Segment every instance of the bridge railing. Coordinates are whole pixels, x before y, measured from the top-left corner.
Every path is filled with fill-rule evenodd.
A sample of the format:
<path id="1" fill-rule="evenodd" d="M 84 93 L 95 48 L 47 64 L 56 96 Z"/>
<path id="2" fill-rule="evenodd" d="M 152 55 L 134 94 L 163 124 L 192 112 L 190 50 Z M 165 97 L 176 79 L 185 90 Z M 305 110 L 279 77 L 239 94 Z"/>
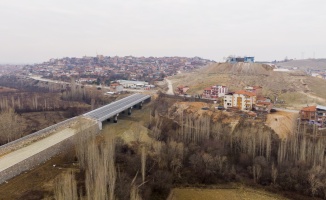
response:
<path id="1" fill-rule="evenodd" d="M 31 134 L 25 136 L 16 140 L 10 142 L 1 146 L 0 147 L 0 155 L 1 155 L 5 154 L 22 147 L 32 142 L 43 138 L 48 136 L 52 133 L 58 128 L 59 128 L 64 125 L 72 122 L 77 119 L 77 117 L 73 117 L 73 118 L 68 119 L 38 131 Z"/>

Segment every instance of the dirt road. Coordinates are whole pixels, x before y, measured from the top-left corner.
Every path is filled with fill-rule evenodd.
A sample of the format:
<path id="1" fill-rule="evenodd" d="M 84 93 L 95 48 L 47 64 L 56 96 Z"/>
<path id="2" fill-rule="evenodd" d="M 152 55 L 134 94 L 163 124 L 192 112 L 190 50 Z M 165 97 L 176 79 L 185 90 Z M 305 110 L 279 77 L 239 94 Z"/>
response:
<path id="1" fill-rule="evenodd" d="M 168 84 L 168 89 L 167 94 L 172 95 L 174 95 L 172 83 L 172 81 L 166 78 L 167 79 L 165 79 Z"/>

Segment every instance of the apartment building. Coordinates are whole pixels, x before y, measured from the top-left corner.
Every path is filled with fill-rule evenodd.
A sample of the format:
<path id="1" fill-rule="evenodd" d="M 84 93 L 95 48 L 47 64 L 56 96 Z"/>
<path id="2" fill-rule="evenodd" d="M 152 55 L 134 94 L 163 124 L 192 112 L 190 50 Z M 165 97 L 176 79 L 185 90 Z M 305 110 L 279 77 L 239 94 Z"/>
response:
<path id="1" fill-rule="evenodd" d="M 256 103 L 256 96 L 253 92 L 249 92 L 245 90 L 240 90 L 233 93 L 226 94 L 224 97 L 224 106 L 227 110 L 227 108 L 236 107 L 240 110 L 252 110 Z"/>

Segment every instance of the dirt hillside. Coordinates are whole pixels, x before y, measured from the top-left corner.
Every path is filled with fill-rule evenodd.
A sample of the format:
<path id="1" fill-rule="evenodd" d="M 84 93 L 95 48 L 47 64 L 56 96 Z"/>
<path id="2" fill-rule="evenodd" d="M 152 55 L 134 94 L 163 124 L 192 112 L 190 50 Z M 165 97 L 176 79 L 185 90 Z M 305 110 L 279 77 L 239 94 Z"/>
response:
<path id="1" fill-rule="evenodd" d="M 274 130 L 279 136 L 279 137 L 284 139 L 285 138 L 290 134 L 292 134 L 294 129 L 296 128 L 296 119 L 298 118 L 298 114 L 297 113 L 283 112 L 280 111 L 280 112 L 269 114 L 267 117 L 266 124 Z"/>
<path id="2" fill-rule="evenodd" d="M 270 75 L 270 72 L 273 71 L 273 67 L 269 66 L 269 65 L 254 63 L 238 63 L 234 64 L 228 63 L 216 63 L 218 64 L 214 64 L 210 65 L 204 69 L 203 70 L 204 73 L 209 73 L 207 74 L 214 73 L 234 74 L 249 75 Z"/>
<path id="3" fill-rule="evenodd" d="M 324 104 L 326 97 L 326 90 L 322 90 L 322 86 L 326 84 L 326 80 L 316 78 L 306 75 L 302 71 L 280 72 L 275 72 L 271 66 L 257 63 L 239 63 L 235 64 L 225 63 L 217 63 L 205 67 L 193 72 L 187 73 L 182 73 L 169 79 L 173 80 L 173 87 L 175 88 L 180 85 L 186 85 L 191 88 L 186 92 L 189 94 L 201 94 L 205 88 L 214 85 L 226 85 L 229 89 L 229 91 L 233 91 L 241 89 L 246 86 L 251 85 L 258 85 L 263 87 L 263 95 L 269 97 L 274 100 L 277 97 L 284 100 L 288 106 L 299 108 L 308 104 Z"/>

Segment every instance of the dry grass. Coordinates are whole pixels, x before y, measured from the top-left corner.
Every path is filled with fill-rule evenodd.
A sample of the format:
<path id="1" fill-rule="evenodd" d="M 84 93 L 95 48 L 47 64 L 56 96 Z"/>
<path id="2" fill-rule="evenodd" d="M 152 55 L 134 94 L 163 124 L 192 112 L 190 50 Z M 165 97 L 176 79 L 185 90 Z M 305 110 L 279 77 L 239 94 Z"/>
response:
<path id="1" fill-rule="evenodd" d="M 259 85 L 263 87 L 263 94 L 272 98 L 273 99 L 277 96 L 282 96 L 282 98 L 288 98 L 288 103 L 300 105 L 307 102 L 313 102 L 314 100 L 313 96 L 304 95 L 305 93 L 315 95 L 318 102 L 323 102 L 318 98 L 326 99 L 326 90 L 322 87 L 326 85 L 326 80 L 321 79 L 308 76 L 298 72 L 289 73 L 277 72 L 272 71 L 264 65 L 258 64 L 243 64 L 231 65 L 227 63 L 223 63 L 221 64 L 214 64 L 200 69 L 194 72 L 181 74 L 170 78 L 174 83 L 173 86 L 175 88 L 179 85 L 187 85 L 191 88 L 186 92 L 189 94 L 201 94 L 206 86 L 207 87 L 218 84 L 228 86 L 230 91 L 241 89 L 248 85 Z"/>
<path id="2" fill-rule="evenodd" d="M 51 196 L 51 192 L 53 191 L 54 185 L 54 181 L 57 176 L 68 171 L 72 168 L 76 168 L 75 166 L 71 165 L 68 166 L 61 163 L 66 163 L 66 157 L 60 155 L 55 157 L 43 164 L 38 166 L 35 168 L 11 179 L 6 183 L 0 184 L 0 199 L 3 200 L 22 199 L 26 200 L 33 199 L 40 199 Z M 69 167 L 70 169 L 66 168 Z"/>
<path id="3" fill-rule="evenodd" d="M 209 200 L 250 200 L 285 200 L 286 198 L 273 194 L 264 191 L 256 190 L 248 188 L 226 189 L 194 189 L 196 188 L 188 189 L 180 189 L 176 188 L 178 189 L 173 189 L 168 199 L 169 200 L 204 200 L 202 199 Z"/>

